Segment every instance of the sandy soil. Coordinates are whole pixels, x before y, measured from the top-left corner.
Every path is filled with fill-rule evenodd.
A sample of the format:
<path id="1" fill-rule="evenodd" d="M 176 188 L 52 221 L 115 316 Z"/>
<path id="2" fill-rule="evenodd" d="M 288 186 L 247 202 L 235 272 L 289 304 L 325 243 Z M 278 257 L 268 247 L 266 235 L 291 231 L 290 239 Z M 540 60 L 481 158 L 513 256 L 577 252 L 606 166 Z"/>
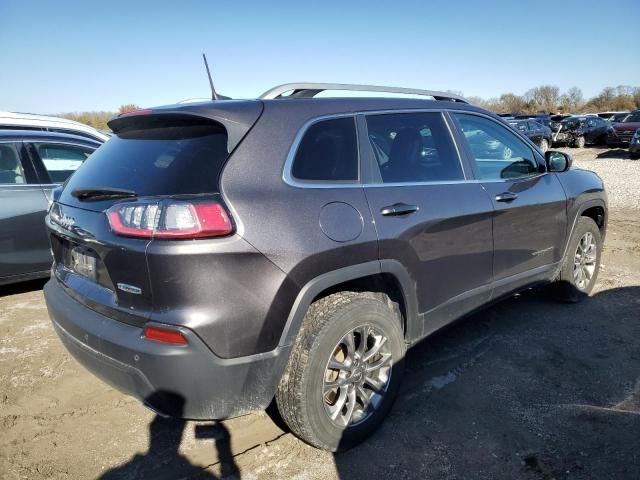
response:
<path id="1" fill-rule="evenodd" d="M 640 246 L 640 210 L 619 208 L 612 210 L 600 277 L 594 297 L 576 306 L 553 303 L 541 292 L 528 292 L 501 303 L 435 335 L 410 352 L 405 382 L 391 416 L 376 435 L 360 447 L 338 456 L 312 449 L 278 428 L 266 414 L 256 414 L 220 423 L 181 422 L 161 419 L 84 371 L 66 352 L 52 330 L 43 301 L 40 282 L 0 289 L 0 479 L 151 478 L 230 478 L 259 479 L 398 478 L 575 479 L 640 478 Z M 584 149 L 577 161 L 597 165 Z"/>

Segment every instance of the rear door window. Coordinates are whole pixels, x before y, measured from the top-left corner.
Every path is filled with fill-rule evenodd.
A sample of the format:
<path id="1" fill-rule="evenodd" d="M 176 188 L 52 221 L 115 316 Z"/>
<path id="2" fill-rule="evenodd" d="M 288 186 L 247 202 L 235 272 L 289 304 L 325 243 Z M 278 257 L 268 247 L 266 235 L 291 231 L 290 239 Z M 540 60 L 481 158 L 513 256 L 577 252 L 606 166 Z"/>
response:
<path id="1" fill-rule="evenodd" d="M 367 116 L 367 126 L 369 139 L 380 170 L 380 175 L 383 183 L 408 183 L 463 180 L 464 176 L 461 164 L 448 130 L 441 114 L 436 112 L 427 112 L 423 113 L 402 113 L 371 115 Z"/>
<path id="2" fill-rule="evenodd" d="M 94 153 L 71 178 L 65 190 L 70 192 L 75 189 L 95 187 L 105 187 L 132 190 L 140 196 L 219 193 L 218 177 L 228 156 L 227 147 L 227 135 L 224 127 L 213 125 L 183 125 L 127 131 L 113 136 Z"/>
<path id="3" fill-rule="evenodd" d="M 62 183 L 73 173 L 78 169 L 94 150 L 93 148 L 54 143 L 33 143 L 42 161 L 52 183 Z"/>
<path id="4" fill-rule="evenodd" d="M 358 180 L 358 149 L 356 136 L 355 117 L 345 117 L 319 121 L 311 125 L 306 131 L 299 145 L 294 159 L 291 173 L 294 178 L 299 180 L 321 182 L 353 182 Z"/>
<path id="5" fill-rule="evenodd" d="M 25 184 L 27 181 L 21 161 L 19 151 L 22 144 L 8 143 L 0 144 L 0 185 L 14 185 Z"/>

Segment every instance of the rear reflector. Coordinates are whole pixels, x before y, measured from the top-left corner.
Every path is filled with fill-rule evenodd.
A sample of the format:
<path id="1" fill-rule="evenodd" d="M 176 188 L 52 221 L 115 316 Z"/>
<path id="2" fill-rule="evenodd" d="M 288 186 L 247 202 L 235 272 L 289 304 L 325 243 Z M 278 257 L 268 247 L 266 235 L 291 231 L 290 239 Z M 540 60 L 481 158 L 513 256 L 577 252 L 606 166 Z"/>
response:
<path id="1" fill-rule="evenodd" d="M 146 327 L 144 331 L 143 336 L 147 339 L 165 343 L 180 345 L 186 345 L 188 342 L 181 332 L 174 330 L 166 329 L 155 327 Z"/>
<path id="2" fill-rule="evenodd" d="M 229 235 L 233 230 L 232 222 L 224 207 L 218 202 L 209 201 L 196 203 L 186 202 L 129 202 L 115 205 L 107 211 L 108 220 L 114 233 L 123 236 L 144 238 L 182 239 L 216 237 Z"/>

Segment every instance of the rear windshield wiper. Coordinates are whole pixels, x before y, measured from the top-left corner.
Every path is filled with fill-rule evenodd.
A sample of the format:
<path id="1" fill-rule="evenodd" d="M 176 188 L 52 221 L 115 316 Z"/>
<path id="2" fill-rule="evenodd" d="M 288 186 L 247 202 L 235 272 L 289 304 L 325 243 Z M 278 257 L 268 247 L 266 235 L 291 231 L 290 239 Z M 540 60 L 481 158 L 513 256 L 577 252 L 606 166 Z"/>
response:
<path id="1" fill-rule="evenodd" d="M 72 196 L 82 201 L 96 201 L 109 199 L 130 198 L 138 197 L 137 196 L 136 192 L 129 190 L 104 187 L 98 187 L 94 188 L 84 188 L 76 189 L 71 192 Z"/>

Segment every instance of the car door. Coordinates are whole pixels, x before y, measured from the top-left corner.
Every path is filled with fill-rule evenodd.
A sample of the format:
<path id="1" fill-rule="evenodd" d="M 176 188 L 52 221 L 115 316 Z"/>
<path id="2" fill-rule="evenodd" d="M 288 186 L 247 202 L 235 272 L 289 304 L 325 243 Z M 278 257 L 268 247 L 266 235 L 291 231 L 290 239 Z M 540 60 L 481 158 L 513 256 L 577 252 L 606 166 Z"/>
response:
<path id="1" fill-rule="evenodd" d="M 52 190 L 56 187 L 64 182 L 88 157 L 95 150 L 97 146 L 84 145 L 79 143 L 73 143 L 61 141 L 43 141 L 29 143 L 29 149 L 36 169 L 41 179 L 41 187 L 48 200 L 52 201 Z"/>
<path id="2" fill-rule="evenodd" d="M 528 121 L 527 124 L 529 131 L 529 137 L 535 144 L 540 145 L 541 141 L 542 141 L 543 135 L 542 125 L 534 121 Z"/>
<path id="3" fill-rule="evenodd" d="M 49 245 L 44 224 L 44 219 L 48 205 L 47 199 L 39 185 L 35 170 L 31 163 L 24 144 L 18 141 L 0 143 L 0 283 L 7 283 L 19 277 L 49 270 L 51 263 Z"/>
<path id="4" fill-rule="evenodd" d="M 494 251 L 493 272 L 495 285 L 494 296 L 498 296 L 527 283 L 537 275 L 544 278 L 561 259 L 567 225 L 565 192 L 555 174 L 546 173 L 544 162 L 527 142 L 492 118 L 481 114 L 454 112 L 453 116 L 457 122 L 465 152 L 479 181 L 491 198 L 495 212 L 493 219 Z"/>
<path id="5" fill-rule="evenodd" d="M 416 340 L 489 300 L 492 275 L 492 203 L 481 185 L 468 179 L 470 172 L 464 165 L 454 144 L 446 117 L 439 111 L 424 112 L 368 114 L 360 117 L 360 123 L 367 132 L 360 143 L 362 160 L 371 166 L 371 177 L 365 185 L 365 192 L 374 220 L 379 240 L 379 257 L 382 262 L 396 262 L 404 267 L 415 284 L 420 319 L 412 325 L 409 337 Z"/>
<path id="6" fill-rule="evenodd" d="M 595 140 L 603 144 L 607 144 L 606 143 L 607 134 L 610 123 L 609 122 L 601 118 L 596 118 L 597 136 L 596 134 Z"/>
<path id="7" fill-rule="evenodd" d="M 595 118 L 588 118 L 586 123 L 585 138 L 586 143 L 593 143 L 596 139 L 598 135 L 598 129 Z"/>

